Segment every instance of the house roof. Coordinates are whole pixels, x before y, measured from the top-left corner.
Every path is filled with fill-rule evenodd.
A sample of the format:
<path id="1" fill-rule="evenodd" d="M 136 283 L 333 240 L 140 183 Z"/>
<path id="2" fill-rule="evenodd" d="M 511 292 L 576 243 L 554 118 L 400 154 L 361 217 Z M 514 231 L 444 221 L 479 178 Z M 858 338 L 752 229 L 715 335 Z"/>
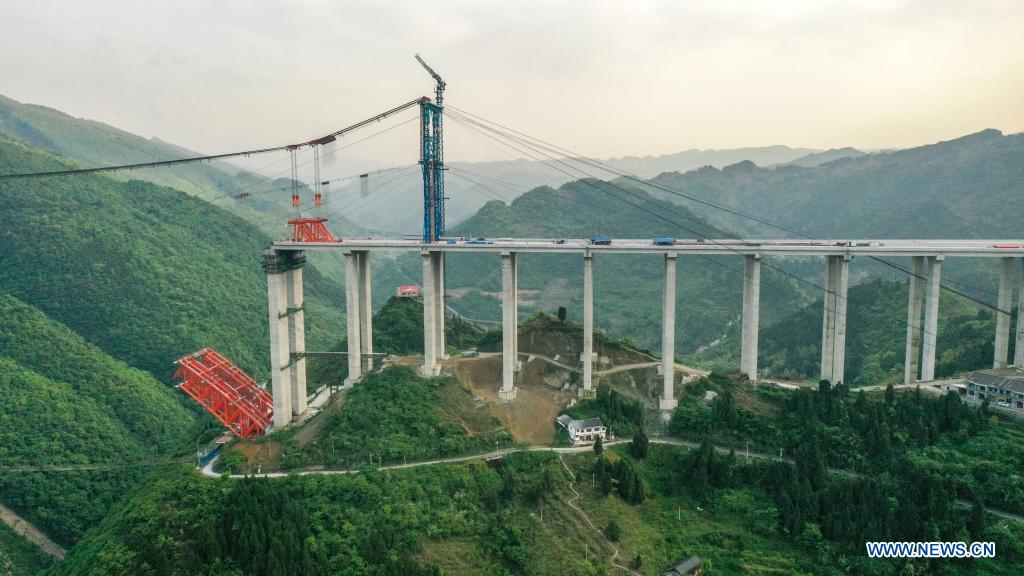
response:
<path id="1" fill-rule="evenodd" d="M 695 569 L 701 567 L 701 562 L 699 556 L 692 556 L 675 565 L 673 568 L 662 572 L 662 576 L 674 576 L 688 574 Z"/>
<path id="2" fill-rule="evenodd" d="M 577 420 L 573 420 L 572 423 L 573 427 L 578 429 L 587 428 L 600 427 L 604 427 L 604 426 L 600 418 L 587 418 L 589 419 Z"/>
<path id="3" fill-rule="evenodd" d="M 573 421 L 571 417 L 566 414 L 562 414 L 556 418 L 556 421 L 562 425 L 563 427 L 567 427 Z"/>
<path id="4" fill-rule="evenodd" d="M 1006 369 L 1000 369 L 980 370 L 975 372 L 970 376 L 969 381 L 978 385 L 993 386 L 999 389 L 1008 390 L 1016 392 L 1024 393 L 1024 371 L 1011 368 Z"/>

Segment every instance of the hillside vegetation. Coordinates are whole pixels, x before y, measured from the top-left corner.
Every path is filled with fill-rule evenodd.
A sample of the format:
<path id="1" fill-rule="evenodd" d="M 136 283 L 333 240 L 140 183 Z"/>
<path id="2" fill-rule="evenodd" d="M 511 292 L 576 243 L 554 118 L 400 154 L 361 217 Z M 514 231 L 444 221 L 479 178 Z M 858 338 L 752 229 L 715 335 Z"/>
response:
<path id="1" fill-rule="evenodd" d="M 907 289 L 906 283 L 877 278 L 849 287 L 846 344 L 846 380 L 851 386 L 876 385 L 888 382 L 902 382 L 905 356 Z M 995 328 L 994 314 L 960 296 L 944 291 L 941 296 L 937 339 L 936 376 L 942 378 L 955 376 L 963 372 L 991 366 Z M 792 312 L 761 329 L 759 363 L 762 376 L 770 378 L 787 378 L 816 379 L 820 373 L 820 351 L 823 305 L 819 298 Z M 726 369 L 734 365 L 737 348 L 733 346 L 718 346 L 695 355 L 693 360 Z M 730 335 L 734 342 L 740 337 L 737 325 Z"/>
<path id="2" fill-rule="evenodd" d="M 0 186 L 0 288 L 66 325 L 114 357 L 166 379 L 171 375 L 175 358 L 203 347 L 212 345 L 247 370 L 263 375 L 267 361 L 266 283 L 258 260 L 270 239 L 244 221 L 181 192 L 138 181 L 120 182 L 101 176 L 4 181 Z M 312 269 L 307 270 L 307 338 L 312 348 L 341 325 L 342 290 Z M 26 172 L 66 167 L 57 157 L 0 138 L 0 173 Z"/>
<path id="3" fill-rule="evenodd" d="M 1000 215 L 1024 212 L 1024 195 L 1020 194 L 1024 168 L 1019 160 L 1024 152 L 1024 134 L 1004 135 L 997 130 L 990 129 L 948 141 L 902 150 L 840 159 L 813 167 L 792 166 L 773 169 L 760 168 L 749 163 L 719 169 L 708 167 L 684 173 L 664 173 L 653 181 L 778 223 L 823 237 L 884 238 L 1021 238 L 1024 232 L 1021 222 Z M 784 232 L 696 203 L 679 200 L 700 216 L 752 235 L 778 236 Z"/>
<path id="4" fill-rule="evenodd" d="M 496 440 L 508 447 L 512 438 L 498 420 L 490 416 L 459 383 L 450 377 L 428 379 L 420 377 L 413 368 L 395 365 L 366 376 L 354 387 L 334 397 L 327 408 L 303 426 L 290 428 L 255 441 L 243 441 L 228 448 L 218 464 L 220 470 L 255 471 L 257 462 L 249 458 L 261 444 L 275 444 L 273 451 L 283 453 L 280 462 L 259 463 L 265 471 L 280 467 L 291 469 L 312 466 L 339 468 L 361 467 L 373 460 L 374 464 L 411 462 L 493 450 Z"/>
<path id="5" fill-rule="evenodd" d="M 145 462 L 177 453 L 198 432 L 195 414 L 184 407 L 182 397 L 147 373 L 130 367 L 110 357 L 68 329 L 10 295 L 0 294 L 0 417 L 0 463 L 5 467 L 108 463 L 116 465 Z M 62 544 L 70 544 L 99 521 L 128 490 L 146 475 L 146 469 L 130 467 L 96 471 L 14 472 L 0 474 L 0 500 Z"/>
<path id="6" fill-rule="evenodd" d="M 33 543 L 18 535 L 5 524 L 0 523 L 0 576 L 31 576 L 42 571 L 53 563 L 53 558 L 45 554 Z"/>

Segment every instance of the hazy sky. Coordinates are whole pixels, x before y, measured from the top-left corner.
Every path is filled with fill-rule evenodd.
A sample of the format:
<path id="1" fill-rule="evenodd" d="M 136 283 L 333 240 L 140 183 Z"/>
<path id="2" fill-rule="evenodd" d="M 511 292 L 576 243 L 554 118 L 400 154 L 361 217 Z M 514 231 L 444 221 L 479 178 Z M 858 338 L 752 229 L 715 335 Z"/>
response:
<path id="1" fill-rule="evenodd" d="M 592 156 L 600 157 L 667 153 L 692 148 L 718 148 L 781 143 L 809 147 L 904 147 L 950 138 L 989 127 L 1015 133 L 1024 129 L 1024 0 L 749 0 L 641 1 L 558 0 L 388 2 L 227 0 L 113 1 L 0 0 L 0 93 L 210 153 L 297 141 L 315 137 L 432 91 L 432 82 L 412 58 L 417 51 L 448 80 L 448 103 Z M 415 159 L 416 133 L 411 123 L 358 152 L 380 161 Z M 446 134 L 449 160 L 498 158 L 470 133 L 453 126 Z"/>

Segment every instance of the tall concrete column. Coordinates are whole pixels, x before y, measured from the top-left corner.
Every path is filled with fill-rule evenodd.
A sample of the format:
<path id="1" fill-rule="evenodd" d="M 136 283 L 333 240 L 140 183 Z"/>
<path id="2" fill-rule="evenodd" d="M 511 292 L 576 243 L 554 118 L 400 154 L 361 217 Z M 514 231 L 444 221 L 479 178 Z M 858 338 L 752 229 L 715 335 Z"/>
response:
<path id="1" fill-rule="evenodd" d="M 835 384 L 843 382 L 845 369 L 845 345 L 849 262 L 851 257 L 845 256 L 827 256 L 825 308 L 823 322 L 821 378 Z"/>
<path id="2" fill-rule="evenodd" d="M 674 396 L 674 364 L 676 303 L 676 264 L 677 258 L 675 253 L 666 253 L 664 258 L 665 280 L 663 299 L 662 361 L 663 383 L 663 393 L 658 407 L 664 411 L 670 411 L 675 409 L 677 402 Z"/>
<path id="3" fill-rule="evenodd" d="M 593 256 L 588 251 L 584 256 L 584 287 L 583 338 L 581 359 L 582 365 L 582 387 L 579 394 L 584 397 L 593 396 L 593 315 Z"/>
<path id="4" fill-rule="evenodd" d="M 836 265 L 836 289 L 835 304 L 836 312 L 833 354 L 832 382 L 836 384 L 845 382 L 845 350 L 848 295 L 849 269 L 850 256 L 835 257 Z"/>
<path id="5" fill-rule="evenodd" d="M 1018 307 L 1016 321 L 1016 331 L 1014 361 L 1014 365 L 1018 368 L 1024 369 L 1024 259 L 1018 258 L 1020 262 L 1018 269 L 1017 279 L 1018 301 Z"/>
<path id="6" fill-rule="evenodd" d="M 359 253 L 351 251 L 344 252 L 346 271 L 346 309 L 348 376 L 345 381 L 345 386 L 352 386 L 362 375 L 361 333 L 361 308 L 359 262 Z"/>
<path id="7" fill-rule="evenodd" d="M 921 351 L 921 332 L 922 328 L 921 319 L 926 284 L 925 269 L 925 257 L 914 256 L 912 260 L 912 274 L 909 280 L 908 289 L 909 296 L 908 305 L 907 334 L 906 343 L 904 384 L 911 384 L 917 380 L 919 368 Z"/>
<path id="8" fill-rule="evenodd" d="M 833 360 L 835 341 L 836 284 L 837 276 L 834 257 L 826 256 L 826 269 L 824 286 L 826 290 L 824 297 L 824 308 L 821 351 L 821 362 L 820 379 L 829 381 L 834 383 L 833 376 Z"/>
<path id="9" fill-rule="evenodd" d="M 373 354 L 373 337 L 372 280 L 372 269 L 369 251 L 360 251 L 358 261 L 360 296 L 360 340 L 362 356 L 361 366 L 363 373 L 372 371 L 374 366 Z"/>
<path id="10" fill-rule="evenodd" d="M 498 394 L 500 400 L 509 401 L 516 399 L 516 389 L 514 385 L 514 375 L 518 358 L 517 339 L 516 257 L 516 252 L 504 252 L 501 255 L 502 263 L 502 384 Z"/>
<path id="11" fill-rule="evenodd" d="M 284 256 L 280 253 L 271 250 L 266 253 L 264 260 L 264 267 L 267 273 L 271 380 L 274 415 L 273 424 L 275 428 L 283 428 L 292 421 L 290 356 L 288 330 L 287 291 L 284 275 L 281 271 L 281 262 Z"/>
<path id="12" fill-rule="evenodd" d="M 424 324 L 424 364 L 421 369 L 421 373 L 428 378 L 438 374 L 437 358 L 436 313 L 436 284 L 434 280 L 434 264 L 435 260 L 431 253 L 424 250 L 421 254 L 423 269 L 423 291 L 422 289 Z"/>
<path id="13" fill-rule="evenodd" d="M 438 358 L 447 358 L 445 317 L 446 319 L 445 278 L 445 253 L 440 251 L 434 253 L 433 272 L 435 300 L 435 314 L 434 318 L 435 322 L 436 352 Z"/>
<path id="14" fill-rule="evenodd" d="M 760 270 L 761 266 L 760 255 L 749 255 L 745 257 L 744 275 L 742 321 L 741 358 L 740 371 L 746 374 L 752 380 L 757 380 L 758 359 L 759 305 L 760 283 Z"/>
<path id="15" fill-rule="evenodd" d="M 293 354 L 305 352 L 303 274 L 302 265 L 297 265 L 283 275 L 285 279 L 287 295 L 289 347 L 289 357 L 293 358 L 290 364 L 291 394 L 291 412 L 293 416 L 299 416 L 305 413 L 307 406 L 306 361 L 304 356 L 294 357 Z"/>
<path id="16" fill-rule="evenodd" d="M 927 285 L 925 309 L 925 315 L 922 358 L 921 363 L 921 381 L 928 381 L 934 380 L 936 350 L 937 324 L 939 308 L 939 299 L 941 291 L 941 266 L 945 256 L 940 255 L 928 258 Z"/>
<path id="17" fill-rule="evenodd" d="M 1014 264 L 1014 258 L 1005 257 L 1000 259 L 1000 272 L 998 288 L 996 319 L 996 328 L 993 365 L 994 368 L 1004 368 L 1008 366 L 1008 359 L 1011 319 Z"/>

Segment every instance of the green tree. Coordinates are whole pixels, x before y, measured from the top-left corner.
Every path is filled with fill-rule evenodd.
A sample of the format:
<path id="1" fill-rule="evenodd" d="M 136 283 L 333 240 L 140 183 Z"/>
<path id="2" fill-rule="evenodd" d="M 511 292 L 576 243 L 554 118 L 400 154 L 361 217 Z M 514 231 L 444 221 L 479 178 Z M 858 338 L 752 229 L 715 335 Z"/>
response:
<path id="1" fill-rule="evenodd" d="M 649 445 L 649 440 L 643 430 L 639 430 L 633 437 L 630 447 L 630 452 L 636 457 L 641 459 L 647 457 Z"/>
<path id="2" fill-rule="evenodd" d="M 610 541 L 615 542 L 619 542 L 621 535 L 621 530 L 619 526 L 615 521 L 616 520 L 611 520 L 606 526 L 604 530 L 605 535 Z"/>
<path id="3" fill-rule="evenodd" d="M 596 455 L 600 457 L 604 450 L 602 440 L 600 437 L 597 437 L 593 447 L 593 450 Z"/>

